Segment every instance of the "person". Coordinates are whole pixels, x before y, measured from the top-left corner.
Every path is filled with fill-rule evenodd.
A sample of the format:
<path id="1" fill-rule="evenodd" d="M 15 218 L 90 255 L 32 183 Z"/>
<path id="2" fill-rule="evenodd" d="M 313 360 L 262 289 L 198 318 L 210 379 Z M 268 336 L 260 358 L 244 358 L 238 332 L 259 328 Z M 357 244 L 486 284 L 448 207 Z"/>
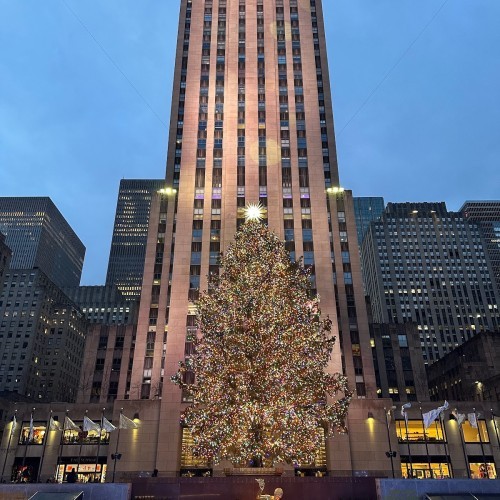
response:
<path id="1" fill-rule="evenodd" d="M 274 500 L 281 500 L 283 497 L 283 490 L 280 488 L 276 488 L 274 492 Z"/>
<path id="2" fill-rule="evenodd" d="M 76 483 L 78 479 L 78 477 L 75 469 L 73 469 L 68 473 L 67 478 L 67 482 L 70 483 Z"/>

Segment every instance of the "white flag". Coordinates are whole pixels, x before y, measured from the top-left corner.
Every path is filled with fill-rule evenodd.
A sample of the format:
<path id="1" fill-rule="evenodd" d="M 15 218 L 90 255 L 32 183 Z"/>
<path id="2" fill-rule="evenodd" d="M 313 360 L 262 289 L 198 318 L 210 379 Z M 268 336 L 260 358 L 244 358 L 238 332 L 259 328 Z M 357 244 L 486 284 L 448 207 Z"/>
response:
<path id="1" fill-rule="evenodd" d="M 11 437 L 14 433 L 17 426 L 17 422 L 16 415 L 14 415 L 12 420 L 11 435 Z"/>
<path id="2" fill-rule="evenodd" d="M 57 421 L 51 416 L 49 421 L 48 430 L 51 431 L 57 431 L 61 429 L 60 423 Z"/>
<path id="3" fill-rule="evenodd" d="M 72 430 L 76 431 L 81 432 L 81 431 L 80 427 L 75 424 L 68 416 L 65 416 L 64 425 L 64 430 Z"/>
<path id="4" fill-rule="evenodd" d="M 33 442 L 34 434 L 33 415 L 34 414 L 31 414 L 30 421 L 29 431 L 28 438 L 28 442 L 29 444 L 32 440 Z"/>
<path id="5" fill-rule="evenodd" d="M 449 405 L 447 401 L 445 401 L 443 406 L 441 406 L 422 415 L 423 416 L 424 428 L 427 429 L 433 421 L 434 422 L 441 414 L 441 413 L 449 408 Z"/>
<path id="6" fill-rule="evenodd" d="M 115 426 L 104 417 L 103 416 L 102 426 L 103 430 L 104 430 L 107 432 L 111 432 L 116 430 L 116 426 Z"/>
<path id="7" fill-rule="evenodd" d="M 140 426 L 132 420 L 127 417 L 122 413 L 120 415 L 119 429 L 136 429 Z"/>
<path id="8" fill-rule="evenodd" d="M 478 428 L 477 415 L 474 413 L 468 413 L 468 415 L 467 417 L 470 424 L 473 428 Z"/>
<path id="9" fill-rule="evenodd" d="M 452 412 L 452 414 L 455 418 L 459 426 L 461 426 L 465 420 L 466 419 L 466 415 L 458 412 L 458 409 L 454 409 Z"/>
<path id="10" fill-rule="evenodd" d="M 100 432 L 100 425 L 94 422 L 89 418 L 86 416 L 84 416 L 83 423 L 83 431 L 86 432 L 93 431 Z"/>
<path id="11" fill-rule="evenodd" d="M 408 423 L 408 418 L 407 411 L 405 411 L 411 407 L 411 403 L 409 402 L 407 403 L 402 405 L 401 410 L 401 414 L 405 419 L 406 423 Z"/>

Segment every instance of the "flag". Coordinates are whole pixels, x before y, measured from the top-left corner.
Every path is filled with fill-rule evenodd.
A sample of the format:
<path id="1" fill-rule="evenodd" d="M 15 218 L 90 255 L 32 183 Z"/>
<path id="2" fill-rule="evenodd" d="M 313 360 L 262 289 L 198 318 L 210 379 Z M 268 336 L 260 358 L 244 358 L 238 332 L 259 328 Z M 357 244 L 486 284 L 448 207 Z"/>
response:
<path id="1" fill-rule="evenodd" d="M 466 415 L 458 412 L 458 409 L 454 409 L 452 412 L 452 414 L 455 418 L 459 426 L 461 426 L 465 420 L 466 419 Z"/>
<path id="2" fill-rule="evenodd" d="M 115 426 L 108 420 L 104 417 L 103 416 L 102 423 L 102 428 L 107 432 L 111 432 L 116 430 L 116 426 Z"/>
<path id="3" fill-rule="evenodd" d="M 478 428 L 477 416 L 476 413 L 468 413 L 468 414 L 467 418 L 471 426 L 475 428 Z"/>
<path id="4" fill-rule="evenodd" d="M 57 421 L 51 416 L 49 421 L 48 430 L 51 431 L 56 431 L 61 430 L 61 427 L 59 422 Z"/>
<path id="5" fill-rule="evenodd" d="M 100 432 L 100 425 L 94 422 L 89 418 L 86 416 L 84 416 L 83 423 L 83 431 L 86 432 L 93 431 Z"/>
<path id="6" fill-rule="evenodd" d="M 424 428 L 427 429 L 433 421 L 434 422 L 441 414 L 441 413 L 449 408 L 449 404 L 445 400 L 444 405 L 425 413 L 422 415 L 424 424 Z"/>
<path id="7" fill-rule="evenodd" d="M 17 422 L 16 415 L 14 415 L 12 419 L 11 436 L 13 435 L 17 426 Z"/>
<path id="8" fill-rule="evenodd" d="M 408 423 L 408 418 L 407 411 L 405 411 L 411 407 L 411 403 L 409 402 L 407 403 L 402 405 L 401 410 L 401 414 L 405 419 L 406 423 Z"/>
<path id="9" fill-rule="evenodd" d="M 64 425 L 64 430 L 72 430 L 80 432 L 81 431 L 80 427 L 73 422 L 68 416 L 65 416 Z"/>
<path id="10" fill-rule="evenodd" d="M 127 417 L 122 413 L 120 415 L 119 429 L 136 429 L 140 426 L 132 420 Z"/>
<path id="11" fill-rule="evenodd" d="M 32 441 L 33 441 L 34 435 L 33 415 L 34 414 L 31 414 L 30 421 L 29 431 L 28 438 L 28 443 Z"/>

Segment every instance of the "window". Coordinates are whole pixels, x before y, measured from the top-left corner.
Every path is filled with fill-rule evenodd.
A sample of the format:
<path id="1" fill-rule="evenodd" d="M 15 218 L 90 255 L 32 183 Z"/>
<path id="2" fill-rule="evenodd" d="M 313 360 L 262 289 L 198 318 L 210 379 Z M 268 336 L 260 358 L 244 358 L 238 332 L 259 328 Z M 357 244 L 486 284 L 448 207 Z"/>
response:
<path id="1" fill-rule="evenodd" d="M 462 430 L 465 443 L 480 443 L 479 431 L 480 428 L 481 434 L 481 439 L 483 443 L 489 443 L 489 436 L 487 431 L 486 422 L 483 420 L 478 420 L 479 428 L 475 427 L 471 426 L 469 421 L 465 421 L 462 425 Z"/>
<path id="2" fill-rule="evenodd" d="M 424 441 L 426 436 L 428 442 L 444 442 L 445 440 L 442 426 L 440 421 L 435 420 L 425 431 L 425 436 L 424 433 L 424 428 L 422 420 L 408 420 L 408 434 L 407 436 L 405 421 L 403 420 L 396 420 L 396 430 L 398 439 L 400 442 L 413 441 Z"/>
<path id="3" fill-rule="evenodd" d="M 30 433 L 30 422 L 23 422 L 21 432 L 19 438 L 19 444 L 41 445 L 43 442 L 46 430 L 46 423 L 36 422 L 33 423 L 33 430 L 31 439 L 29 439 Z"/>

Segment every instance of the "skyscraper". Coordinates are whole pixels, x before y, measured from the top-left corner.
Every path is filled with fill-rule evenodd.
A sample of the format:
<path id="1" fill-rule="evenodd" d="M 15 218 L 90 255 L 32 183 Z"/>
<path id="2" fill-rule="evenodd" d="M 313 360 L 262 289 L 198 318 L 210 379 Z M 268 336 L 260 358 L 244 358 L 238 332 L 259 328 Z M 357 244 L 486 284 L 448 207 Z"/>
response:
<path id="1" fill-rule="evenodd" d="M 322 312 L 333 320 L 337 341 L 329 370 L 347 373 L 356 398 L 375 397 L 376 388 L 360 268 L 352 195 L 339 185 L 331 98 L 321 0 L 251 0 L 181 0 L 181 7 L 166 176 L 166 185 L 178 193 L 157 194 L 152 204 L 130 395 L 130 399 L 163 398 L 156 462 L 164 472 L 173 474 L 187 464 L 179 455 L 181 440 L 190 438 L 179 426 L 179 416 L 186 402 L 178 389 L 168 379 L 177 369 L 177 362 L 189 355 L 196 330 L 194 301 L 207 286 L 207 274 L 218 271 L 217 263 L 220 252 L 224 252 L 244 218 L 244 208 L 249 203 L 260 203 L 266 210 L 266 222 L 284 241 L 293 258 L 303 257 L 305 265 L 310 267 L 313 290 L 320 295 Z M 328 452 L 328 469 L 351 469 L 344 457 Z"/>
<path id="2" fill-rule="evenodd" d="M 353 199 L 356 222 L 358 241 L 359 245 L 361 245 L 370 224 L 373 221 L 379 220 L 384 210 L 384 197 L 354 197 Z"/>
<path id="3" fill-rule="evenodd" d="M 485 249 L 490 261 L 498 292 L 500 293 L 500 200 L 492 201 L 482 200 L 484 201 L 466 201 L 460 210 L 466 220 L 473 221 L 478 225 L 486 246 Z"/>
<path id="4" fill-rule="evenodd" d="M 477 224 L 468 221 L 459 213 L 447 211 L 445 203 L 389 203 L 380 221 L 372 223 L 362 245 L 363 269 L 365 274 L 367 291 L 370 297 L 374 323 L 416 323 L 425 362 L 430 364 L 470 338 L 477 332 L 498 329 L 500 320 L 499 307 L 500 302 L 493 279 L 491 267 L 487 259 L 483 242 Z"/>
<path id="5" fill-rule="evenodd" d="M 58 286 L 79 286 L 86 248 L 49 197 L 0 197 L 0 231 L 6 234 L 6 243 L 12 251 L 11 269 L 28 269 L 39 268 Z"/>
<path id="6" fill-rule="evenodd" d="M 106 285 L 110 286 L 115 285 L 129 300 L 139 299 L 141 289 L 151 202 L 153 194 L 165 186 L 165 180 L 139 179 L 122 179 L 120 183 L 106 280 Z"/>

